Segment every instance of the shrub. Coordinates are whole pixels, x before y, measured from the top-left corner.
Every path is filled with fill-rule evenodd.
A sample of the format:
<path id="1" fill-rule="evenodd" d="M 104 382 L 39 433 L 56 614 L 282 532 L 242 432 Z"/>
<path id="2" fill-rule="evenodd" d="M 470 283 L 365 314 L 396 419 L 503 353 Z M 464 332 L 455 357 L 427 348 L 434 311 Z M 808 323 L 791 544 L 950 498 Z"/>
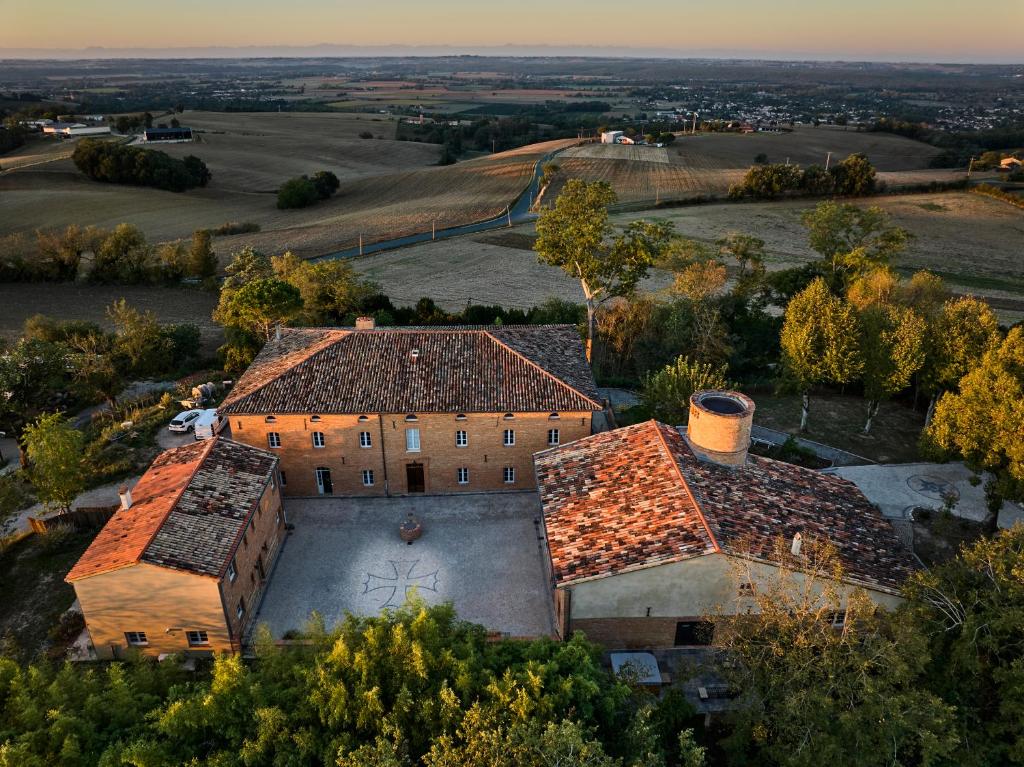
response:
<path id="1" fill-rule="evenodd" d="M 229 236 L 239 234 L 254 233 L 260 231 L 260 225 L 254 222 L 227 222 L 210 231 L 213 236 Z"/>
<path id="2" fill-rule="evenodd" d="M 371 139 L 374 137 L 373 136 L 372 132 L 368 131 L 363 131 L 359 133 L 359 138 L 364 139 Z"/>
<path id="3" fill-rule="evenodd" d="M 320 199 L 325 200 L 330 198 L 340 188 L 340 181 L 334 173 L 329 171 L 319 171 L 313 175 L 311 180 L 316 189 Z"/>
<path id="4" fill-rule="evenodd" d="M 278 209 L 295 209 L 307 207 L 315 203 L 321 198 L 316 186 L 307 176 L 298 176 L 287 181 L 278 189 L 277 205 Z"/>

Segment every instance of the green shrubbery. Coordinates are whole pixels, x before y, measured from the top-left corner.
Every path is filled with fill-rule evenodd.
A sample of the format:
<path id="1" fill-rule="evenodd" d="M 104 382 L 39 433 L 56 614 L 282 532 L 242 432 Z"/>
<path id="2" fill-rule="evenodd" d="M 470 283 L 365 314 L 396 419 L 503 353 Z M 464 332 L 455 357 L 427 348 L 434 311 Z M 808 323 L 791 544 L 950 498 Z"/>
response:
<path id="1" fill-rule="evenodd" d="M 827 170 L 823 166 L 811 165 L 805 169 L 789 164 L 758 162 L 749 169 L 742 181 L 730 187 L 729 194 L 731 198 L 775 199 L 782 196 L 800 194 L 815 196 L 860 196 L 872 193 L 876 187 L 875 169 L 864 154 L 852 154 Z"/>
<path id="2" fill-rule="evenodd" d="M 277 198 L 277 208 L 282 209 L 293 209 L 307 207 L 321 200 L 329 199 L 340 188 L 340 182 L 334 173 L 327 171 L 319 171 L 311 177 L 304 175 L 289 179 L 279 188 Z"/>
<path id="3" fill-rule="evenodd" d="M 128 184 L 153 187 L 164 190 L 179 192 L 206 185 L 212 176 L 206 165 L 197 157 L 190 155 L 182 159 L 173 158 L 163 152 L 94 139 L 83 139 L 76 146 L 72 158 L 77 168 L 92 179 L 109 183 Z"/>

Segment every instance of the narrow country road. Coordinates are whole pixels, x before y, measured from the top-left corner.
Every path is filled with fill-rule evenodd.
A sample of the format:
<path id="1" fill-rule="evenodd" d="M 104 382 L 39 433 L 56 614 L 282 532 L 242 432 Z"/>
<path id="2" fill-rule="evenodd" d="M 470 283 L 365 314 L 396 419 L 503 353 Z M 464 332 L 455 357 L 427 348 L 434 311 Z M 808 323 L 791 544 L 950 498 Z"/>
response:
<path id="1" fill-rule="evenodd" d="M 314 262 L 347 258 L 400 248 L 406 246 L 492 230 L 535 220 L 538 216 L 530 210 L 531 206 L 539 191 L 540 179 L 543 173 L 543 166 L 552 160 L 563 149 L 558 149 L 544 155 L 536 162 L 533 176 L 528 186 L 508 209 L 497 216 L 485 220 L 463 225 L 419 233 L 392 239 L 365 244 L 362 248 L 356 247 L 341 250 L 313 258 Z"/>

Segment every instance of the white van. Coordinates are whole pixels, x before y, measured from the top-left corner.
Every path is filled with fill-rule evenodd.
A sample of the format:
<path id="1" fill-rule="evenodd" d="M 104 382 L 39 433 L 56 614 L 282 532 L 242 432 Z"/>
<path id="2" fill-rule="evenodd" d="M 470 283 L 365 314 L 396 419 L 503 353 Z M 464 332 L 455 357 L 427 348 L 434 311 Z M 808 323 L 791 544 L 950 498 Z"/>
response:
<path id="1" fill-rule="evenodd" d="M 211 439 L 222 431 L 229 421 L 225 416 L 219 415 L 215 409 L 205 409 L 195 422 L 194 429 L 194 435 L 196 440 L 202 440 Z"/>

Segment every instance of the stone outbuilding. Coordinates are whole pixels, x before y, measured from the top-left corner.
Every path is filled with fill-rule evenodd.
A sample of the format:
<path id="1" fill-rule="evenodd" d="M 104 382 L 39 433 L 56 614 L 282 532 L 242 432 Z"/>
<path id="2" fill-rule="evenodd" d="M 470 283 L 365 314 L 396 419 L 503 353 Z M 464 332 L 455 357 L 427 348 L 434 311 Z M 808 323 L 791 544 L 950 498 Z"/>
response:
<path id="1" fill-rule="evenodd" d="M 121 505 L 65 578 L 75 589 L 97 657 L 106 659 L 122 657 L 128 647 L 150 655 L 177 653 L 206 655 L 218 651 L 238 651 L 257 608 L 286 531 L 277 475 L 276 455 L 218 436 L 161 453 L 133 488 L 121 492 Z"/>
<path id="2" fill-rule="evenodd" d="M 798 554 L 802 540 L 827 539 L 834 544 L 844 573 L 841 591 L 863 587 L 874 601 L 889 608 L 899 603 L 901 583 L 915 570 L 915 561 L 889 523 L 851 481 L 747 453 L 754 403 L 736 392 L 703 392 L 693 396 L 687 435 L 671 426 L 651 421 L 596 435 L 536 455 L 535 460 L 549 554 L 557 624 L 563 637 L 578 630 L 606 646 L 622 648 L 698 645 L 710 640 L 707 616 L 718 609 L 752 609 L 733 576 L 737 561 L 749 564 L 751 571 L 770 578 L 780 540 Z"/>

